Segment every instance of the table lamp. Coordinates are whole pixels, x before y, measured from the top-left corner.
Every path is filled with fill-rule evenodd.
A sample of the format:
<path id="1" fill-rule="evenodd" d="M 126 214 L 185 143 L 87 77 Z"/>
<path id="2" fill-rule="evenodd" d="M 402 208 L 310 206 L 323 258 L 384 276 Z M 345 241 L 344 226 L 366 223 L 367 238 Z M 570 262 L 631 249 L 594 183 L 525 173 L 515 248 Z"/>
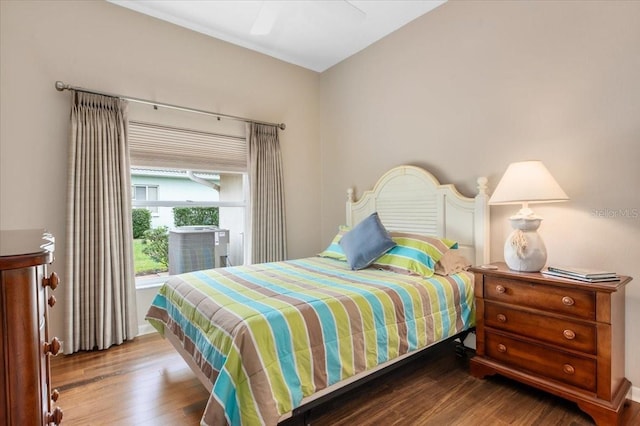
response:
<path id="1" fill-rule="evenodd" d="M 504 260 L 511 270 L 526 272 L 533 272 L 540 271 L 546 263 L 547 255 L 546 248 L 542 239 L 537 232 L 542 217 L 535 215 L 528 205 L 534 203 L 544 203 L 565 201 L 569 199 L 541 161 L 525 161 L 510 164 L 489 200 L 489 205 L 512 204 L 522 204 L 520 211 L 509 219 L 514 230 L 508 237 L 504 246 Z"/>

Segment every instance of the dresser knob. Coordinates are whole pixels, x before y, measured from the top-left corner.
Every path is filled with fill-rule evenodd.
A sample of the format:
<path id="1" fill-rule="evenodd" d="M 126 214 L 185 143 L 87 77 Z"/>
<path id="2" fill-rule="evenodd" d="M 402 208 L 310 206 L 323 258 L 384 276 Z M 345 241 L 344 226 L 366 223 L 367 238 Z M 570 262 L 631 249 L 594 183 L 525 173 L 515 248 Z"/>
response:
<path id="1" fill-rule="evenodd" d="M 54 356 L 58 354 L 61 348 L 60 340 L 56 337 L 54 337 L 50 343 L 45 342 L 43 346 L 44 351 L 45 355 L 49 354 L 54 355 Z"/>
<path id="2" fill-rule="evenodd" d="M 48 299 L 48 305 L 51 307 L 55 306 L 56 300 L 55 296 L 51 295 Z"/>
<path id="3" fill-rule="evenodd" d="M 45 287 L 49 286 L 54 291 L 59 284 L 59 278 L 56 272 L 52 272 L 49 278 L 43 278 L 43 286 Z"/>
<path id="4" fill-rule="evenodd" d="M 571 340 L 575 339 L 576 335 L 574 331 L 567 329 L 563 331 L 563 334 L 566 339 Z"/>
<path id="5" fill-rule="evenodd" d="M 502 285 L 497 285 L 496 288 L 496 292 L 500 294 L 502 294 L 506 292 L 505 286 L 504 288 Z"/>
<path id="6" fill-rule="evenodd" d="M 47 413 L 46 418 L 47 416 L 47 424 L 53 423 L 53 424 L 57 425 L 61 423 L 63 416 L 63 411 L 58 407 L 56 407 L 51 413 Z"/>
<path id="7" fill-rule="evenodd" d="M 564 363 L 563 368 L 564 373 L 571 375 L 572 375 L 576 372 L 575 371 L 574 367 L 569 364 L 565 364 Z"/>
<path id="8" fill-rule="evenodd" d="M 562 298 L 562 303 L 567 306 L 571 306 L 574 305 L 575 301 L 570 297 L 568 296 L 566 296 Z"/>
<path id="9" fill-rule="evenodd" d="M 497 320 L 503 323 L 506 323 L 507 321 L 507 317 L 503 314 L 498 314 L 497 316 Z"/>
<path id="10" fill-rule="evenodd" d="M 507 347 L 503 344 L 498 344 L 497 348 L 499 352 L 504 353 L 508 352 L 507 351 Z"/>
<path id="11" fill-rule="evenodd" d="M 56 389 L 55 389 L 51 392 L 51 396 L 50 396 L 52 401 L 56 403 L 59 398 L 60 394 L 58 390 Z"/>

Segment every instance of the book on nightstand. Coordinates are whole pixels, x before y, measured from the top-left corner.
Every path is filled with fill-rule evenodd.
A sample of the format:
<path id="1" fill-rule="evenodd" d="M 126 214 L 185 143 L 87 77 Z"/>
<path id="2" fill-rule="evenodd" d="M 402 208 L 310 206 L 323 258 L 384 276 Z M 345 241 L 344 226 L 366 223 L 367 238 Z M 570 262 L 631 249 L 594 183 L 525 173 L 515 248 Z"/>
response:
<path id="1" fill-rule="evenodd" d="M 543 274 L 552 276 L 578 280 L 585 282 L 598 282 L 619 281 L 619 276 L 614 272 L 584 268 L 570 267 L 557 267 L 549 266 L 546 270 L 541 271 Z"/>

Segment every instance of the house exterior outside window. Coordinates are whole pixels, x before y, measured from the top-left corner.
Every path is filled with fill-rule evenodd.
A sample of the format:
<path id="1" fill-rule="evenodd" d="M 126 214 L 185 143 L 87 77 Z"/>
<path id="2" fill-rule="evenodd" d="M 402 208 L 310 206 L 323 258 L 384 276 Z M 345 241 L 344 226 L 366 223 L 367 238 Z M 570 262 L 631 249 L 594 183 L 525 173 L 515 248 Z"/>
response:
<path id="1" fill-rule="evenodd" d="M 245 234 L 248 190 L 246 173 L 230 173 L 196 172 L 191 174 L 196 180 L 191 179 L 187 170 L 157 169 L 138 167 L 131 167 L 132 186 L 134 190 L 132 208 L 143 208 L 154 209 L 151 220 L 151 228 L 165 227 L 170 230 L 175 228 L 174 207 L 218 207 L 219 228 L 228 231 L 229 244 L 226 265 L 243 265 L 245 258 Z"/>
<path id="2" fill-rule="evenodd" d="M 220 200 L 220 195 L 218 191 L 189 179 L 185 170 L 154 169 L 140 168 L 131 168 L 131 178 L 134 191 L 132 208 L 144 207 L 149 209 L 152 213 L 152 229 L 161 226 L 174 227 L 172 207 L 189 203 L 195 206 L 204 203 L 216 202 Z M 219 184 L 221 175 L 213 173 L 197 173 L 197 176 L 213 183 Z M 159 205 L 167 202 L 171 205 Z M 172 204 L 172 200 L 180 203 Z M 148 201 L 156 205 L 149 205 Z"/>
<path id="3" fill-rule="evenodd" d="M 134 205 L 135 206 L 137 201 L 158 201 L 158 185 L 137 184 L 133 184 L 133 189 L 132 193 Z M 158 212 L 158 207 L 154 206 L 145 207 L 152 213 L 153 216 L 157 216 Z M 133 174 L 132 176 L 132 183 L 133 181 Z"/>

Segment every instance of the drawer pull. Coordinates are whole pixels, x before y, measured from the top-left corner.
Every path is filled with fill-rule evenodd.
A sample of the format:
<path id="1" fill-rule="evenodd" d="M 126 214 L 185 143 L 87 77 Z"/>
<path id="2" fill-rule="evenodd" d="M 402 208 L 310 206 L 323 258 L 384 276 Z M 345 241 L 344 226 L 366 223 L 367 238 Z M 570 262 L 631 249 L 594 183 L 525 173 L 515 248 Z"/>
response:
<path id="1" fill-rule="evenodd" d="M 51 393 L 51 399 L 53 402 L 57 402 L 57 399 L 58 401 L 60 395 L 58 390 L 56 389 L 54 389 Z"/>
<path id="2" fill-rule="evenodd" d="M 43 346 L 44 352 L 45 355 L 49 354 L 54 355 L 54 356 L 58 354 L 61 348 L 60 340 L 56 337 L 54 337 L 50 343 L 45 342 Z"/>
<path id="3" fill-rule="evenodd" d="M 56 407 L 51 413 L 47 413 L 46 418 L 47 424 L 53 423 L 53 424 L 57 425 L 61 423 L 62 421 L 63 415 L 63 411 L 58 407 Z"/>
<path id="4" fill-rule="evenodd" d="M 503 344 L 498 344 L 497 348 L 499 352 L 504 353 L 508 352 L 507 351 L 507 347 Z"/>
<path id="5" fill-rule="evenodd" d="M 562 303 L 567 306 L 571 306 L 575 304 L 575 300 L 568 296 L 566 296 L 562 298 Z"/>
<path id="6" fill-rule="evenodd" d="M 56 300 L 55 296 L 51 295 L 48 300 L 48 305 L 51 307 L 55 306 Z"/>
<path id="7" fill-rule="evenodd" d="M 503 314 L 498 314 L 497 316 L 497 320 L 500 322 L 505 323 L 507 322 L 507 317 Z"/>
<path id="8" fill-rule="evenodd" d="M 504 294 L 506 291 L 505 287 L 504 287 L 501 285 L 497 285 L 496 288 L 496 292 L 500 294 Z"/>
<path id="9" fill-rule="evenodd" d="M 56 288 L 59 284 L 59 278 L 56 272 L 52 272 L 49 278 L 43 278 L 43 287 L 47 287 L 48 286 L 53 290 L 57 289 Z"/>
<path id="10" fill-rule="evenodd" d="M 576 335 L 574 331 L 567 329 L 563 331 L 563 334 L 566 339 L 571 340 L 575 339 Z"/>
<path id="11" fill-rule="evenodd" d="M 569 364 L 564 364 L 563 367 L 563 372 L 567 374 L 572 375 L 575 373 L 575 368 Z"/>

